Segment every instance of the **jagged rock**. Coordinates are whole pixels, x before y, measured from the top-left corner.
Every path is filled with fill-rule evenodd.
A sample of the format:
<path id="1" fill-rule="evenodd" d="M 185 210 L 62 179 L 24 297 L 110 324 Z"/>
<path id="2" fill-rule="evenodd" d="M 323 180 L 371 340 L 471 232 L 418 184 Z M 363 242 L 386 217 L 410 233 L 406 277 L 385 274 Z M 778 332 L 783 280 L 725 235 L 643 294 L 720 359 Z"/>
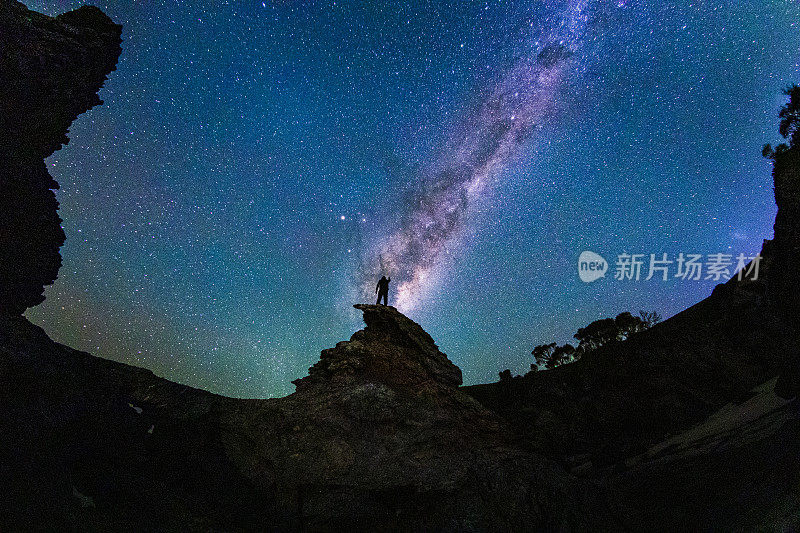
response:
<path id="1" fill-rule="evenodd" d="M 333 383 L 350 383 L 358 381 L 375 381 L 394 386 L 413 387 L 418 389 L 435 384 L 450 387 L 459 387 L 462 382 L 461 370 L 448 359 L 438 348 L 431 337 L 417 324 L 406 317 L 391 306 L 356 304 L 355 308 L 363 312 L 366 328 L 355 333 L 350 340 L 338 343 L 336 347 L 322 351 L 320 361 L 310 368 L 308 377 L 293 381 L 299 392 L 315 385 L 328 386 Z"/>
<path id="2" fill-rule="evenodd" d="M 485 408 L 458 390 L 462 373 L 437 347 L 432 338 L 418 325 L 392 307 L 360 304 L 353 306 L 363 312 L 366 328 L 354 334 L 351 339 L 321 353 L 320 361 L 309 369 L 309 376 L 295 381 L 298 391 L 281 401 L 281 426 L 255 436 L 262 463 L 276 466 L 285 489 L 304 502 L 303 519 L 310 529 L 336 530 L 357 524 L 356 528 L 486 530 L 502 523 L 502 528 L 549 527 L 574 521 L 575 515 L 548 508 L 534 494 L 550 491 L 559 499 L 572 501 L 576 493 L 586 499 L 572 505 L 583 507 L 597 501 L 573 486 L 562 468 L 516 447 L 502 423 Z M 225 424 L 228 432 L 247 423 L 246 418 L 236 418 Z M 276 440 L 288 441 L 288 450 L 275 445 Z M 329 487 L 334 480 L 338 488 Z"/>
<path id="3" fill-rule="evenodd" d="M 56 279 L 61 263 L 59 249 L 65 239 L 57 212 L 58 203 L 52 190 L 59 186 L 46 170 L 44 159 L 68 142 L 68 127 L 77 116 L 94 106 L 102 103 L 97 94 L 108 73 L 114 70 L 121 48 L 121 27 L 115 24 L 97 8 L 86 6 L 53 18 L 30 11 L 20 2 L 0 1 L 0 192 L 0 313 L 18 314 L 44 300 L 43 289 Z"/>

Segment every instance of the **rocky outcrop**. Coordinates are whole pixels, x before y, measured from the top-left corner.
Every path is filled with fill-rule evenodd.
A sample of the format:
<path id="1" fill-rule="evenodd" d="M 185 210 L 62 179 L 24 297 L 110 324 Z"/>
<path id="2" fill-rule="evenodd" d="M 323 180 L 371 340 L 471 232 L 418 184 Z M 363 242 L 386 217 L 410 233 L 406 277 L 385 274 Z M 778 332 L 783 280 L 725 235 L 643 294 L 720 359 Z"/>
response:
<path id="1" fill-rule="evenodd" d="M 774 238 L 765 245 L 764 253 L 774 266 L 768 278 L 770 291 L 768 295 L 772 304 L 782 313 L 786 314 L 793 320 L 800 323 L 800 283 L 798 283 L 798 271 L 800 271 L 800 145 L 776 154 L 773 164 L 773 174 L 775 198 L 778 209 L 774 226 Z"/>
<path id="2" fill-rule="evenodd" d="M 58 203 L 52 189 L 59 188 L 45 167 L 44 159 L 68 142 L 68 127 L 77 116 L 94 106 L 102 103 L 97 94 L 108 73 L 114 70 L 121 48 L 121 27 L 115 24 L 96 7 L 84 7 L 52 18 L 27 10 L 22 3 L 7 0 L 0 3 L 0 192 L 0 313 L 19 314 L 44 300 L 43 289 L 56 279 L 61 263 L 59 249 L 65 239 L 57 212 Z"/>
<path id="3" fill-rule="evenodd" d="M 435 530 L 458 531 L 588 529 L 591 524 L 606 524 L 607 515 L 594 482 L 577 482 L 556 463 L 521 449 L 500 419 L 454 386 L 460 374 L 419 326 L 393 309 L 360 306 L 368 326 L 352 337 L 354 360 L 364 364 L 332 364 L 350 359 L 345 347 L 327 358 L 325 377 L 301 383 L 297 392 L 285 398 L 266 400 L 234 400 L 171 383 L 141 369 L 93 357 L 52 342 L 41 330 L 20 317 L 0 318 L 0 389 L 4 414 L 0 418 L 0 484 L 11 489 L 0 502 L 0 523 L 4 529 L 131 530 L 310 530 L 314 531 Z"/>
<path id="4" fill-rule="evenodd" d="M 406 388 L 422 389 L 434 386 L 457 387 L 462 383 L 461 370 L 448 359 L 438 348 L 431 337 L 418 325 L 390 306 L 357 304 L 355 308 L 363 312 L 366 328 L 355 333 L 350 340 L 338 343 L 336 347 L 322 351 L 320 361 L 309 369 L 309 376 L 293 382 L 300 391 L 316 386 L 329 387 L 333 384 L 346 384 L 375 381 Z"/>
<path id="5" fill-rule="evenodd" d="M 562 469 L 543 457 L 522 452 L 497 416 L 457 389 L 462 375 L 421 327 L 390 306 L 356 305 L 363 313 L 367 327 L 332 349 L 322 351 L 320 362 L 309 370 L 309 377 L 296 381 L 298 391 L 274 404 L 281 414 L 264 415 L 260 430 L 251 434 L 256 447 L 245 450 L 249 464 L 272 465 L 283 492 L 292 495 L 291 502 L 301 502 L 292 515 L 311 530 L 372 529 L 450 530 L 537 527 L 580 526 L 585 518 L 573 509 L 589 510 L 597 496 L 575 486 Z M 226 432 L 251 425 L 249 412 L 225 420 Z M 552 505 L 557 501 L 570 505 Z"/>

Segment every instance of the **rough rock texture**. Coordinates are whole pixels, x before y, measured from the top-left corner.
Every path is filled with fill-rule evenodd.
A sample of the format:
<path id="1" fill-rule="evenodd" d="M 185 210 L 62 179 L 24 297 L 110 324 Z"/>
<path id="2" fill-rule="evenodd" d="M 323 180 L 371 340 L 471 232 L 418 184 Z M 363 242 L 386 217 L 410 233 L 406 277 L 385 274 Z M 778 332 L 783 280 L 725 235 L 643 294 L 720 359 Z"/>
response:
<path id="1" fill-rule="evenodd" d="M 434 386 L 459 387 L 462 382 L 461 370 L 448 359 L 438 348 L 431 337 L 417 324 L 407 318 L 391 306 L 356 304 L 355 308 L 363 311 L 366 328 L 355 333 L 350 340 L 338 343 L 336 347 L 322 351 L 320 361 L 309 369 L 309 376 L 293 382 L 300 391 L 315 386 L 329 387 L 333 384 L 345 384 L 363 380 L 376 380 L 391 385 L 417 389 Z"/>
<path id="2" fill-rule="evenodd" d="M 121 27 L 116 25 L 97 8 L 86 7 L 52 18 L 27 10 L 20 2 L 1 0 L 0 5 L 0 192 L 0 313 L 18 314 L 44 300 L 43 289 L 56 279 L 61 263 L 59 249 L 65 239 L 57 212 L 58 204 L 52 189 L 59 188 L 46 169 L 44 159 L 68 142 L 68 127 L 77 116 L 101 102 L 97 95 L 109 72 L 114 70 L 120 50 Z"/>
<path id="3" fill-rule="evenodd" d="M 778 209 L 774 226 L 774 239 L 765 245 L 765 253 L 770 257 L 769 288 L 767 294 L 771 306 L 793 324 L 800 324 L 800 284 L 797 279 L 800 268 L 800 147 L 795 147 L 776 155 L 773 168 L 773 175 L 775 198 Z M 796 348 L 793 352 L 788 353 L 781 366 L 780 378 L 776 386 L 776 392 L 785 397 L 800 396 L 800 348 Z"/>
<path id="4" fill-rule="evenodd" d="M 778 209 L 774 226 L 774 239 L 766 245 L 764 252 L 776 266 L 770 274 L 769 279 L 771 286 L 769 296 L 773 305 L 795 322 L 800 323 L 800 285 L 797 281 L 797 275 L 800 268 L 800 189 L 800 147 L 795 147 L 777 155 L 773 167 L 773 175 L 775 198 Z"/>
<path id="5" fill-rule="evenodd" d="M 285 399 L 235 401 L 157 378 L 148 371 L 105 360 L 56 344 L 22 317 L 0 318 L 0 458 L 0 482 L 7 492 L 0 502 L 0 529 L 99 530 L 300 530 L 319 531 L 430 530 L 461 531 L 518 530 L 584 530 L 609 521 L 597 483 L 577 480 L 552 461 L 521 449 L 499 418 L 453 385 L 458 374 L 421 328 L 396 311 L 363 306 L 368 329 L 353 336 L 378 349 L 374 353 L 361 346 L 359 360 L 370 360 L 366 368 L 393 369 L 390 373 L 368 372 L 301 386 Z M 430 372 L 421 362 L 432 357 Z"/>

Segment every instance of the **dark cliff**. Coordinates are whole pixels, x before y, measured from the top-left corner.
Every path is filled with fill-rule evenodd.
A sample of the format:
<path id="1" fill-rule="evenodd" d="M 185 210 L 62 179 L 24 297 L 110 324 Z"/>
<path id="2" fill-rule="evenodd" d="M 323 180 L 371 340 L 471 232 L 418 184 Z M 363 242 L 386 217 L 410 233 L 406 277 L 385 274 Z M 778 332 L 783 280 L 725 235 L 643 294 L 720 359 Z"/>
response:
<path id="1" fill-rule="evenodd" d="M 54 192 L 58 185 L 48 172 L 43 160 L 68 141 L 68 128 L 76 117 L 102 101 L 96 95 L 110 71 L 114 70 L 121 48 L 121 27 L 115 24 L 97 8 L 85 7 L 51 18 L 28 10 L 19 2 L 3 0 L 0 4 L 0 192 L 0 313 L 21 314 L 26 308 L 42 303 L 44 286 L 52 284 L 61 265 L 59 250 L 65 239 L 57 212 L 58 206 Z"/>
<path id="2" fill-rule="evenodd" d="M 765 245 L 764 254 L 768 256 L 776 266 L 770 274 L 770 303 L 796 323 L 800 323 L 800 283 L 798 283 L 798 275 L 800 255 L 800 146 L 796 146 L 776 155 L 773 164 L 773 178 L 776 204 L 778 209 L 774 226 L 774 239 Z"/>

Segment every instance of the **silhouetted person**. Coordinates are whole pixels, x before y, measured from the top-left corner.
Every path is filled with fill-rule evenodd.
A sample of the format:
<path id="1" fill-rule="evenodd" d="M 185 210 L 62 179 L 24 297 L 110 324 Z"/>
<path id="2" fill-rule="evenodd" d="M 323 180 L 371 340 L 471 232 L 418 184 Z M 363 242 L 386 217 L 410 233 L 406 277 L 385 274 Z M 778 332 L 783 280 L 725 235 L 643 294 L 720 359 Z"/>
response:
<path id="1" fill-rule="evenodd" d="M 378 282 L 375 290 L 378 295 L 376 305 L 380 303 L 382 297 L 384 301 L 384 305 L 388 305 L 388 286 L 392 278 L 387 278 L 383 275 Z"/>

